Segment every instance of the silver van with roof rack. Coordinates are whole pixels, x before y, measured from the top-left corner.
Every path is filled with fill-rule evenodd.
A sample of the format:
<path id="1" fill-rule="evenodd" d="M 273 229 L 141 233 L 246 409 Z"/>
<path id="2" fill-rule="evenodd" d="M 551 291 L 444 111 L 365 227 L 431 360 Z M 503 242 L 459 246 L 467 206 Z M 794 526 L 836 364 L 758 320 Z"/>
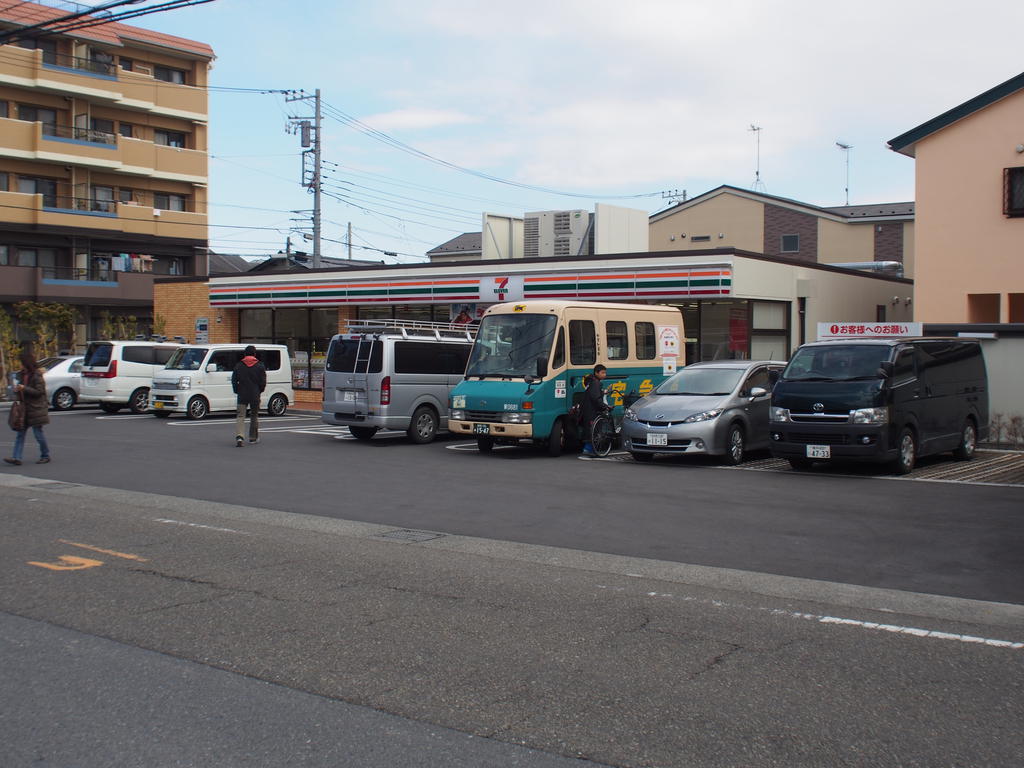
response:
<path id="1" fill-rule="evenodd" d="M 347 426 L 356 439 L 369 440 L 380 430 L 405 431 L 414 443 L 432 442 L 440 428 L 447 425 L 450 390 L 463 379 L 476 328 L 459 324 L 393 320 L 377 321 L 352 321 L 348 332 L 334 335 L 328 349 L 325 368 L 322 419 L 325 424 Z"/>

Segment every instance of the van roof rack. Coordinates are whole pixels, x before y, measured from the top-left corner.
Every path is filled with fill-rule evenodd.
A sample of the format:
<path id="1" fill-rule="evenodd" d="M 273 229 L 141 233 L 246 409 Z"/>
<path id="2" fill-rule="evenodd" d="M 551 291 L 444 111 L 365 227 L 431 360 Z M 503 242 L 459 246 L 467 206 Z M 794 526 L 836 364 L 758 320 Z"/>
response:
<path id="1" fill-rule="evenodd" d="M 387 334 L 400 335 L 404 338 L 419 336 L 431 336 L 437 339 L 444 337 L 450 338 L 457 337 L 472 341 L 476 330 L 476 326 L 469 327 L 465 324 L 447 323 L 392 319 L 383 319 L 379 320 L 353 320 L 348 322 L 348 333 L 358 333 L 383 335 Z"/>

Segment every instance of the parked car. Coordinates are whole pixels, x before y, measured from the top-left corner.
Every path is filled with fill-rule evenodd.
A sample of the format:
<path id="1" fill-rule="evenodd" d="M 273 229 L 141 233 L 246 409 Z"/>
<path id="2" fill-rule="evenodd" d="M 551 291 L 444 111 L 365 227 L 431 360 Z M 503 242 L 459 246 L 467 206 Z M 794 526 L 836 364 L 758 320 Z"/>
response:
<path id="1" fill-rule="evenodd" d="M 731 360 L 691 364 L 683 368 L 625 410 L 622 426 L 623 447 L 638 461 L 650 461 L 655 454 L 703 454 L 722 457 L 729 464 L 741 464 L 748 450 L 768 448 L 769 442 L 769 418 L 771 378 L 785 367 L 780 361 L 762 361 Z"/>
<path id="2" fill-rule="evenodd" d="M 345 425 L 356 439 L 370 440 L 379 429 L 404 430 L 414 443 L 430 443 L 443 426 L 447 426 L 449 396 L 452 389 L 462 378 L 473 341 L 472 330 L 462 325 L 396 320 L 379 321 L 351 321 L 349 333 L 334 335 L 328 349 L 323 393 L 322 422 L 331 425 Z"/>
<path id="3" fill-rule="evenodd" d="M 232 373 L 236 364 L 242 359 L 246 343 L 232 344 L 211 344 L 182 346 L 176 350 L 164 368 L 154 374 L 150 396 L 150 410 L 156 417 L 168 417 L 172 413 L 183 413 L 193 420 L 203 419 L 211 411 L 236 412 L 237 396 L 231 386 Z M 286 413 L 288 405 L 294 401 L 291 365 L 287 347 L 283 345 L 255 344 L 257 357 L 266 367 L 267 383 L 259 404 L 271 416 L 280 416 Z"/>
<path id="4" fill-rule="evenodd" d="M 910 473 L 919 457 L 949 451 L 960 461 L 972 458 L 978 441 L 986 438 L 989 420 L 988 383 L 981 343 L 971 339 L 928 337 L 922 338 L 870 339 L 823 341 L 805 344 L 795 352 L 773 391 L 771 414 L 772 456 L 787 459 L 795 469 L 807 469 L 815 461 L 843 460 L 888 463 L 897 474 Z"/>
<path id="5" fill-rule="evenodd" d="M 44 378 L 52 407 L 56 410 L 67 410 L 72 408 L 78 400 L 80 391 L 81 371 L 84 357 L 80 356 L 62 356 L 60 357 L 49 357 L 38 361 L 39 368 L 44 371 Z"/>
<path id="6" fill-rule="evenodd" d="M 173 343 L 137 341 L 95 341 L 88 344 L 82 370 L 82 382 L 79 399 L 83 403 L 98 403 L 100 408 L 108 413 L 114 413 L 127 406 L 134 414 L 146 413 L 149 407 L 149 392 L 155 373 L 163 368 L 173 352 L 182 345 Z"/>

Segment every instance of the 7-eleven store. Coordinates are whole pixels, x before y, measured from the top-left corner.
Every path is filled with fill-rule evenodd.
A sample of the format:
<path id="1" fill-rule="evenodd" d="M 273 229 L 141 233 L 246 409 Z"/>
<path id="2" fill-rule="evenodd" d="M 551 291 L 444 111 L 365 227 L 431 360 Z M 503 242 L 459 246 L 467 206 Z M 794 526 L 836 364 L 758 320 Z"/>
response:
<path id="1" fill-rule="evenodd" d="M 442 322 L 477 319 L 491 303 L 551 298 L 665 304 L 679 307 L 686 327 L 686 361 L 758 358 L 786 359 L 795 345 L 813 339 L 817 322 L 910 320 L 911 281 L 811 264 L 799 264 L 733 250 L 719 249 L 681 254 L 677 252 L 588 257 L 384 266 L 369 268 L 161 279 L 155 285 L 154 315 L 166 320 L 165 333 L 192 341 L 283 343 L 291 349 L 297 403 L 319 404 L 324 355 L 331 336 L 355 320 L 390 318 Z"/>

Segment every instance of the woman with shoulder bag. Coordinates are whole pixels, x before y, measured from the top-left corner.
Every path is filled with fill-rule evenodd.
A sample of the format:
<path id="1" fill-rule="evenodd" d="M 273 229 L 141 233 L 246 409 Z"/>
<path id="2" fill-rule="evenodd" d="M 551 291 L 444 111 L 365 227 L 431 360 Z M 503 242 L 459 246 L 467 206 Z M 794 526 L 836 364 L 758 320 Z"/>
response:
<path id="1" fill-rule="evenodd" d="M 42 426 L 49 423 L 48 410 L 49 406 L 43 371 L 38 369 L 34 355 L 26 351 L 20 355 L 22 369 L 19 383 L 14 387 L 23 409 L 23 418 L 20 424 L 14 423 L 10 424 L 16 433 L 13 456 L 4 460 L 7 464 L 20 465 L 27 430 L 31 426 L 40 451 L 40 457 L 36 463 L 43 464 L 50 462 L 49 450 Z M 15 416 L 13 412 L 18 403 L 12 406 L 12 423 Z"/>

